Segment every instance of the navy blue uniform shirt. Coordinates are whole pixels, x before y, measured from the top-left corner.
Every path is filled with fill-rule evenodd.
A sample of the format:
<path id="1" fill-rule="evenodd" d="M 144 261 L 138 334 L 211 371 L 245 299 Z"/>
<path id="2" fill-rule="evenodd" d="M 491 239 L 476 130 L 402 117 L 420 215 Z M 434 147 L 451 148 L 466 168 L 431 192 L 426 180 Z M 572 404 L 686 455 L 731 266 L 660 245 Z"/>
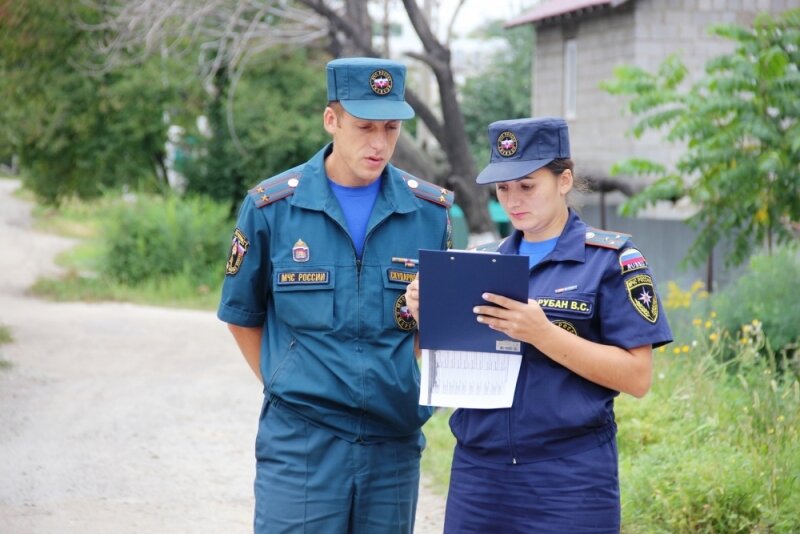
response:
<path id="1" fill-rule="evenodd" d="M 672 334 L 645 259 L 625 233 L 614 235 L 588 228 L 571 209 L 569 219 L 553 250 L 530 271 L 529 298 L 537 301 L 551 321 L 574 334 L 594 342 L 629 349 L 645 345 L 660 346 L 672 341 Z M 561 457 L 593 448 L 613 438 L 616 432 L 613 405 L 617 392 L 588 381 L 547 357 L 531 345 L 525 343 L 524 354 L 512 407 L 507 409 L 457 409 L 451 418 L 450 426 L 463 452 L 476 460 L 491 463 L 523 463 Z M 517 230 L 496 248 L 501 253 L 516 254 L 522 234 Z"/>

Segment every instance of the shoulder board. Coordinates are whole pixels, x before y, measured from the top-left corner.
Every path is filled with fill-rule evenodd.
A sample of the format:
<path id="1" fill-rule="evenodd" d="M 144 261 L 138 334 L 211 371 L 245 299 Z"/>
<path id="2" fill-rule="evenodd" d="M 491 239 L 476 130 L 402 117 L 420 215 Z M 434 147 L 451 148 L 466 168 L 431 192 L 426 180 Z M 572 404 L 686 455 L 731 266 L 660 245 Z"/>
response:
<path id="1" fill-rule="evenodd" d="M 420 198 L 448 208 L 452 206 L 454 200 L 454 196 L 453 192 L 429 182 L 420 179 L 408 174 L 403 174 L 402 177 L 407 186 L 410 188 L 414 195 Z"/>
<path id="2" fill-rule="evenodd" d="M 249 190 L 249 195 L 253 200 L 257 208 L 261 208 L 276 201 L 287 197 L 293 194 L 295 189 L 299 183 L 300 173 L 292 172 L 288 172 L 265 180 L 255 187 Z"/>
<path id="3" fill-rule="evenodd" d="M 627 242 L 631 235 L 625 233 L 609 231 L 590 227 L 587 227 L 585 244 L 589 245 L 618 250 Z"/>

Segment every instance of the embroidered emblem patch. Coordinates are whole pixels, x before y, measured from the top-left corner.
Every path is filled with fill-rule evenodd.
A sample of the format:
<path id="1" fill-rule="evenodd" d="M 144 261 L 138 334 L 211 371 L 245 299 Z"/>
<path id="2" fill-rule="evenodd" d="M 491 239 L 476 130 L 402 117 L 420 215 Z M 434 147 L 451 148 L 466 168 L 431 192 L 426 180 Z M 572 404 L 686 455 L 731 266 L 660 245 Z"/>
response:
<path id="1" fill-rule="evenodd" d="M 561 320 L 554 320 L 553 323 L 563 329 L 573 334 L 574 335 L 578 335 L 576 329 L 573 324 L 567 321 Z"/>
<path id="2" fill-rule="evenodd" d="M 628 248 L 623 251 L 619 258 L 619 262 L 621 269 L 621 274 L 625 274 L 637 270 L 647 268 L 647 263 L 640 251 L 634 248 Z"/>
<path id="3" fill-rule="evenodd" d="M 505 157 L 510 157 L 516 153 L 518 146 L 518 141 L 515 135 L 509 131 L 504 131 L 498 136 L 497 145 L 498 152 Z"/>
<path id="4" fill-rule="evenodd" d="M 243 232 L 238 228 L 236 228 L 233 235 L 230 252 L 226 265 L 226 275 L 235 275 L 239 270 L 245 255 L 249 247 L 249 243 Z"/>
<path id="5" fill-rule="evenodd" d="M 292 251 L 292 257 L 295 262 L 305 262 L 309 261 L 310 257 L 310 253 L 309 249 L 307 245 L 302 239 L 298 239 L 298 240 L 294 245 Z"/>
<path id="6" fill-rule="evenodd" d="M 382 96 L 390 93 L 393 87 L 393 82 L 391 74 L 385 70 L 376 70 L 371 76 L 369 81 L 371 89 L 377 94 Z"/>
<path id="7" fill-rule="evenodd" d="M 412 272 L 400 270 L 392 269 L 387 269 L 387 277 L 388 281 L 392 282 L 408 284 L 412 282 L 415 278 L 417 274 L 416 272 Z"/>
<path id="8" fill-rule="evenodd" d="M 298 285 L 321 284 L 327 284 L 329 281 L 329 271 L 320 271 L 302 272 L 290 271 L 288 272 L 279 272 L 277 275 L 277 281 L 278 285 Z"/>
<path id="9" fill-rule="evenodd" d="M 625 281 L 626 288 L 628 293 L 629 299 L 638 313 L 645 319 L 654 324 L 658 318 L 658 306 L 657 297 L 655 293 L 653 282 L 651 276 L 641 274 L 633 276 Z"/>
<path id="10" fill-rule="evenodd" d="M 396 323 L 401 330 L 408 331 L 413 330 L 417 324 L 406 303 L 405 294 L 401 294 L 395 301 L 394 310 L 394 316 Z"/>

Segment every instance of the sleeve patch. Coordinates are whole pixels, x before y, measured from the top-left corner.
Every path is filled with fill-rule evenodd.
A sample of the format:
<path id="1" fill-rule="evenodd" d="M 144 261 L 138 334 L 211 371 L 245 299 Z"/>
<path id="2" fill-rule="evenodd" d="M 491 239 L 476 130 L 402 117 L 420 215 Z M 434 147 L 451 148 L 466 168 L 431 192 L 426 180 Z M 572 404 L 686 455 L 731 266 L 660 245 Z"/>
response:
<path id="1" fill-rule="evenodd" d="M 657 298 L 654 287 L 652 278 L 644 274 L 640 274 L 631 277 L 625 281 L 628 297 L 634 308 L 642 317 L 651 323 L 656 323 L 659 313 Z"/>
<path id="2" fill-rule="evenodd" d="M 627 248 L 619 255 L 619 263 L 621 270 L 621 274 L 624 275 L 630 272 L 641 269 L 647 269 L 647 264 L 646 260 L 640 251 L 634 248 Z"/>
<path id="3" fill-rule="evenodd" d="M 239 270 L 250 244 L 243 232 L 238 228 L 236 228 L 233 235 L 230 251 L 226 266 L 226 275 L 233 275 L 237 274 Z"/>

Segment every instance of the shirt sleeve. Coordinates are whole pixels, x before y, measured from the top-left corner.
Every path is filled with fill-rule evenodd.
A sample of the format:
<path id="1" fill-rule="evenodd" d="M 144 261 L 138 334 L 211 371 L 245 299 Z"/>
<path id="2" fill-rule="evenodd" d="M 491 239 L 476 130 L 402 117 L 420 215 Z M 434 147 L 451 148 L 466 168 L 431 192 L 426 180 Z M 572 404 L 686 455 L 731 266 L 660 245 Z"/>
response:
<path id="1" fill-rule="evenodd" d="M 267 301 L 269 297 L 271 274 L 269 262 L 269 232 L 263 215 L 248 196 L 242 203 L 231 242 L 225 270 L 225 275 L 217 315 L 222 321 L 239 326 L 248 327 L 260 327 L 265 323 Z"/>
<path id="2" fill-rule="evenodd" d="M 605 343 L 628 349 L 645 345 L 651 345 L 655 348 L 672 341 L 672 333 L 658 293 L 655 281 L 644 257 L 632 243 L 628 242 L 625 246 L 609 255 L 609 260 L 600 289 L 600 315 L 602 338 Z"/>

